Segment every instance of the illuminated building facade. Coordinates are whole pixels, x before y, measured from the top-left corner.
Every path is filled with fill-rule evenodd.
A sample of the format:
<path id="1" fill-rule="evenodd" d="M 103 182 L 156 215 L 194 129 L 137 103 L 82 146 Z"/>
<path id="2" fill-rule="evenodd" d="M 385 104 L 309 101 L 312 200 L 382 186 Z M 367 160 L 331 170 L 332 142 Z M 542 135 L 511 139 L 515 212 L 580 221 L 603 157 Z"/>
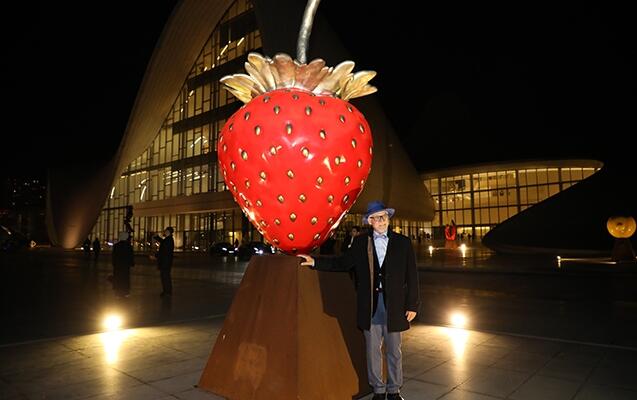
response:
<path id="1" fill-rule="evenodd" d="M 101 238 L 115 238 L 122 227 L 127 205 L 133 205 L 134 210 L 133 227 L 138 248 L 150 242 L 152 235 L 162 231 L 168 225 L 176 228 L 176 247 L 195 250 L 206 249 L 212 242 L 241 240 L 242 234 L 259 235 L 242 216 L 242 212 L 229 201 L 204 212 L 185 212 L 178 207 L 172 207 L 172 212 L 153 212 L 151 207 L 159 202 L 202 194 L 222 192 L 226 189 L 222 176 L 217 168 L 216 147 L 217 135 L 227 120 L 242 104 L 218 82 L 221 77 L 242 69 L 245 57 L 251 51 L 261 51 L 261 39 L 252 6 L 247 0 L 237 0 L 232 4 L 206 42 L 163 123 L 159 133 L 148 148 L 125 168 L 119 179 L 115 182 L 91 234 Z"/>
<path id="2" fill-rule="evenodd" d="M 183 250 L 207 250 L 212 243 L 262 239 L 260 234 L 250 224 L 232 198 L 217 167 L 216 146 L 218 135 L 225 122 L 242 104 L 218 82 L 221 77 L 242 71 L 247 54 L 253 51 L 270 55 L 274 52 L 295 52 L 280 44 L 280 19 L 301 21 L 300 16 L 273 14 L 257 18 L 257 11 L 248 0 L 226 1 L 187 0 L 180 3 L 168 22 L 146 72 L 119 149 L 112 162 L 97 174 L 95 179 L 70 185 L 67 176 L 54 177 L 48 201 L 48 226 L 52 242 L 66 248 L 77 246 L 88 234 L 110 244 L 122 229 L 127 206 L 133 205 L 133 244 L 138 251 L 150 245 L 152 237 L 168 226 L 174 226 L 176 248 Z M 372 97 L 356 101 L 357 108 L 366 115 L 373 129 L 375 151 L 373 161 L 378 167 L 372 169 L 365 188 L 347 220 L 359 222 L 368 201 L 380 198 L 398 210 L 401 216 L 412 221 L 429 221 L 433 215 L 433 202 L 376 100 Z M 339 42 L 330 35 L 331 41 L 317 40 L 316 53 L 339 62 L 351 58 Z M 262 41 L 264 30 L 270 34 L 271 53 Z M 286 6 L 285 12 L 302 14 L 302 3 L 298 10 Z M 264 21 L 264 26 L 257 26 L 257 20 Z M 108 187 L 101 182 L 113 182 Z M 404 228 L 412 229 L 413 222 Z M 268 7 L 267 12 L 278 8 Z M 316 21 L 315 28 L 323 23 Z"/>
<path id="3" fill-rule="evenodd" d="M 152 235 L 162 232 L 165 226 L 175 226 L 177 247 L 184 250 L 204 250 L 213 242 L 261 238 L 236 205 L 217 170 L 216 138 L 225 121 L 241 104 L 218 84 L 220 77 L 242 71 L 247 52 L 256 51 L 271 56 L 281 51 L 294 56 L 298 27 L 305 2 L 256 0 L 257 8 L 246 0 L 182 0 L 175 8 L 160 37 L 146 70 L 119 147 L 110 162 L 97 171 L 88 171 L 80 166 L 72 170 L 50 172 L 46 198 L 48 234 L 52 244 L 71 249 L 83 242 L 87 234 L 111 242 L 123 228 L 127 206 L 133 206 L 134 243 L 138 249 L 144 248 Z M 461 234 L 482 238 L 488 231 L 490 236 L 514 220 L 533 214 L 531 224 L 539 226 L 538 220 L 553 221 L 540 213 L 546 204 L 567 196 L 570 203 L 560 202 L 551 215 L 571 215 L 569 222 L 572 226 L 584 215 L 590 216 L 595 210 L 578 211 L 592 198 L 599 198 L 594 205 L 609 204 L 598 220 L 605 220 L 630 198 L 623 193 L 627 180 L 608 179 L 598 185 L 605 190 L 591 190 L 584 202 L 571 195 L 602 176 L 610 164 L 597 173 L 602 166 L 600 162 L 588 160 L 517 162 L 459 167 L 417 174 L 376 96 L 372 95 L 351 102 L 367 117 L 374 135 L 374 156 L 372 170 L 362 194 L 342 224 L 344 228 L 361 223 L 360 218 L 368 201 L 378 199 L 397 210 L 392 226 L 412 238 L 429 234 L 442 239 L 445 224 L 455 221 Z M 314 25 L 308 58 L 321 57 L 333 66 L 352 57 L 319 13 Z M 526 226 L 513 232 L 520 237 L 531 230 Z M 585 237 L 594 237 L 586 229 L 573 229 Z M 545 237 L 550 229 L 533 232 L 536 237 Z M 594 246 L 580 240 L 580 246 Z M 501 236 L 513 237 L 512 230 Z M 571 190 L 565 189 L 586 179 Z"/>
<path id="4" fill-rule="evenodd" d="M 433 221 L 425 229 L 433 234 L 435 238 L 444 238 L 443 232 L 445 225 L 454 221 L 458 228 L 458 233 L 466 237 L 481 238 L 496 225 L 526 209 L 572 186 L 596 173 L 602 166 L 601 162 L 593 160 L 554 160 L 546 161 L 520 162 L 467 166 L 427 172 L 421 175 L 425 185 L 433 197 L 436 211 Z"/>

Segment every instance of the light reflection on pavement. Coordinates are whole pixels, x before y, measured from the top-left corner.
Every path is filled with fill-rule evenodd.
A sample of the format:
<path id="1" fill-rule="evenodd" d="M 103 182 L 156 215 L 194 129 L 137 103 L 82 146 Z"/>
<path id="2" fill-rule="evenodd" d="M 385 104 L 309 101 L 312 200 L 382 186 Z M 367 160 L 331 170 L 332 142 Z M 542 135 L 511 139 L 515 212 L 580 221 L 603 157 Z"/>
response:
<path id="1" fill-rule="evenodd" d="M 427 243 L 422 243 L 417 249 L 422 306 L 417 319 L 422 323 L 444 326 L 450 325 L 450 313 L 460 312 L 468 318 L 468 329 L 521 334 L 637 347 L 637 268 L 624 268 L 592 263 L 570 263 L 559 268 L 554 258 L 501 256 L 470 243 L 463 258 L 460 251 L 436 246 L 430 255 Z M 52 249 L 38 249 L 21 253 L 0 255 L 6 286 L 1 293 L 3 328 L 0 332 L 0 344 L 49 337 L 98 332 L 103 314 L 113 311 L 125 314 L 128 328 L 221 315 L 226 313 L 248 264 L 234 259 L 215 258 L 201 253 L 176 253 L 173 271 L 174 295 L 170 298 L 160 298 L 161 286 L 156 265 L 144 255 L 136 255 L 136 265 L 131 272 L 131 295 L 127 298 L 116 298 L 106 277 L 111 273 L 110 253 L 104 252 L 97 264 L 79 252 L 68 252 Z"/>

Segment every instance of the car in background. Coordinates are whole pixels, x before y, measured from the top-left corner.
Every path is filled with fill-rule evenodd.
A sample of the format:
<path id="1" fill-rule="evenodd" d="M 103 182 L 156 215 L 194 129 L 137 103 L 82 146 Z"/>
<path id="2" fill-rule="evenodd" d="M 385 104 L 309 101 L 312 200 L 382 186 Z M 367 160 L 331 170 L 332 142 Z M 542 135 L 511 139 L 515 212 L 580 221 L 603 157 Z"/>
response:
<path id="1" fill-rule="evenodd" d="M 237 255 L 237 251 L 238 249 L 234 247 L 231 243 L 225 242 L 219 242 L 215 243 L 210 247 L 209 252 L 211 256 L 233 256 Z"/>
<path id="2" fill-rule="evenodd" d="M 241 245 L 238 250 L 238 254 L 239 260 L 246 261 L 250 259 L 254 255 L 261 255 L 274 254 L 275 250 L 273 246 L 260 242 L 255 241 L 247 243 Z"/>

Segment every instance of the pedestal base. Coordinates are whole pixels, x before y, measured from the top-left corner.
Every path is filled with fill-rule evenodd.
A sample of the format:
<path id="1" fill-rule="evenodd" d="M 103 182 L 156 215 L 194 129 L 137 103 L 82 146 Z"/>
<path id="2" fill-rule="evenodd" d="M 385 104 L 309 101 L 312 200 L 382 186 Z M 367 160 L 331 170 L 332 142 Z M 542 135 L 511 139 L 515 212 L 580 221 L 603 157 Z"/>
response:
<path id="1" fill-rule="evenodd" d="M 354 285 L 348 274 L 321 272 L 299 267 L 299 257 L 276 256 L 256 256 L 251 259 L 200 380 L 199 387 L 231 400 L 261 399 L 294 400 L 332 400 L 354 399 L 363 396 L 371 391 L 367 383 L 364 336 L 355 326 L 356 302 Z"/>

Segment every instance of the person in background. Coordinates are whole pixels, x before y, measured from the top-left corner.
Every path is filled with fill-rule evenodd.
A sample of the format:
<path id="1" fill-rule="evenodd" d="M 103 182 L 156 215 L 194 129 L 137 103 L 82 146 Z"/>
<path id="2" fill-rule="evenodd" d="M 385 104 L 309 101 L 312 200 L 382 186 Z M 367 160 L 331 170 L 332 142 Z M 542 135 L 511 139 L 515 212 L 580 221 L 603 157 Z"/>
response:
<path id="1" fill-rule="evenodd" d="M 128 232 L 120 232 L 118 236 L 118 242 L 113 247 L 112 255 L 113 275 L 113 289 L 117 297 L 127 297 L 130 293 L 130 268 L 134 266 L 134 255 L 132 246 L 130 242 L 130 236 Z"/>
<path id="2" fill-rule="evenodd" d="M 86 258 L 90 258 L 91 246 L 91 241 L 89 237 L 87 237 L 83 243 L 82 248 L 84 251 Z"/>
<path id="3" fill-rule="evenodd" d="M 96 237 L 93 242 L 93 249 L 94 255 L 94 259 L 97 263 L 101 249 L 101 243 L 98 237 Z"/>
<path id="4" fill-rule="evenodd" d="M 341 249 L 341 253 L 344 253 L 351 248 L 353 242 L 356 237 L 361 233 L 361 229 L 360 226 L 353 226 L 350 231 L 351 232 L 348 232 L 343 242 Z"/>
<path id="5" fill-rule="evenodd" d="M 156 257 L 157 257 L 158 268 L 160 272 L 162 287 L 161 297 L 172 296 L 172 282 L 171 273 L 174 249 L 174 242 L 173 235 L 174 231 L 173 227 L 170 226 L 165 229 L 163 238 L 157 235 L 153 238 L 160 243 L 158 252 Z"/>

